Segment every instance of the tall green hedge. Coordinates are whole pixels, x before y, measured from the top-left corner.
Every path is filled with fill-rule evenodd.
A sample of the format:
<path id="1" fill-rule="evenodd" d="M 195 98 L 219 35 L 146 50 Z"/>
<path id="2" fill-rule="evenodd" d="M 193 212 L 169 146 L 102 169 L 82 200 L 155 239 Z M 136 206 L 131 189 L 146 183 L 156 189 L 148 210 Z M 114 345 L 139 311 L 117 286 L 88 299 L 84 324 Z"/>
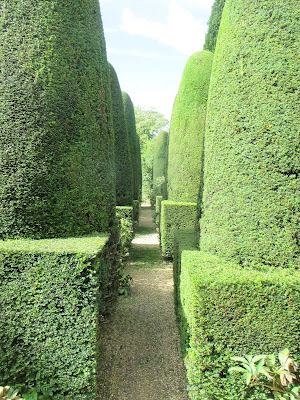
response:
<path id="1" fill-rule="evenodd" d="M 190 57 L 185 67 L 182 78 L 178 94 L 175 100 L 172 114 L 169 137 L 168 176 L 168 199 L 178 201 L 198 202 L 200 187 L 200 182 L 202 178 L 203 146 L 207 101 L 213 54 L 208 51 L 202 51 L 194 54 Z"/>
<path id="2" fill-rule="evenodd" d="M 98 0 L 43 1 L 19 0 L 1 1 L 0 14 L 0 130 L 1 134 L 0 149 L 0 234 L 9 237 L 47 237 L 77 235 L 106 230 L 111 223 L 114 212 L 115 193 L 113 139 L 110 110 L 109 70 L 107 63 L 104 38 Z"/>
<path id="3" fill-rule="evenodd" d="M 165 199 L 167 199 L 167 176 L 168 154 L 168 133 L 165 131 L 160 131 L 157 136 L 155 140 L 154 146 L 153 165 L 153 197 L 156 198 L 156 196 L 161 196 Z"/>
<path id="4" fill-rule="evenodd" d="M 299 266 L 300 157 L 299 122 L 299 62 L 298 57 L 300 30 L 296 0 L 257 0 L 226 0 L 213 65 L 209 96 L 205 143 L 205 165 L 203 211 L 203 217 L 201 221 L 201 248 L 234 260 L 245 265 L 254 265 L 262 263 L 267 265 L 293 267 Z"/>
<path id="5" fill-rule="evenodd" d="M 300 275 L 299 271 L 276 268 L 266 268 L 259 270 L 241 267 L 218 257 L 201 251 L 183 251 L 181 260 L 180 295 L 182 308 L 179 308 L 182 328 L 187 324 L 189 337 L 186 362 L 189 383 L 190 397 L 194 400 L 264 400 L 272 398 L 272 393 L 268 390 L 261 394 L 261 390 L 246 386 L 244 379 L 240 374 L 228 374 L 228 368 L 233 365 L 232 356 L 252 355 L 276 353 L 283 349 L 288 347 L 293 357 L 297 360 L 299 356 L 300 304 Z"/>
<path id="6" fill-rule="evenodd" d="M 132 163 L 133 185 L 133 197 L 135 200 L 140 199 L 141 189 L 141 160 L 140 145 L 138 136 L 136 130 L 136 126 L 134 110 L 133 104 L 130 97 L 126 92 L 122 92 L 123 102 L 124 106 L 125 118 L 129 140 L 131 159 Z"/>
<path id="7" fill-rule="evenodd" d="M 116 205 L 122 206 L 131 205 L 133 198 L 133 185 L 132 168 L 129 144 L 129 140 L 126 125 L 122 95 L 117 75 L 113 66 L 109 63 L 110 71 L 110 83 L 112 102 L 112 109 L 113 125 L 115 140 L 115 157 L 116 179 Z"/>
<path id="8" fill-rule="evenodd" d="M 215 51 L 216 43 L 222 16 L 223 10 L 225 3 L 226 0 L 215 0 L 214 5 L 213 3 L 211 14 L 208 23 L 208 31 L 205 37 L 204 50 L 208 50 L 213 52 Z"/>
<path id="9" fill-rule="evenodd" d="M 101 343 L 97 340 L 99 336 L 99 317 L 107 312 L 108 301 L 115 296 L 117 279 L 116 263 L 114 259 L 117 250 L 108 243 L 108 235 L 100 235 L 77 238 L 30 240 L 6 240 L 0 242 L 0 289 L 1 293 L 0 312 L 0 381 L 24 389 L 34 388 L 47 399 L 46 393 L 52 394 L 51 399 L 64 400 L 77 398 L 89 400 L 94 398 L 96 381 L 96 370 L 100 368 Z"/>

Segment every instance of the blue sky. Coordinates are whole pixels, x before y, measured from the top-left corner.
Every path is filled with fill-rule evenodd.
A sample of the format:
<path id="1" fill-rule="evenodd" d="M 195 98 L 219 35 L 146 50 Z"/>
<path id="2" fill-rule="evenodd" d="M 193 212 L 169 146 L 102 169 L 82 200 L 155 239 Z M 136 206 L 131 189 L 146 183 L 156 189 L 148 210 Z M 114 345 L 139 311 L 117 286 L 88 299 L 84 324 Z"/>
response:
<path id="1" fill-rule="evenodd" d="M 170 120 L 173 105 L 179 86 L 184 67 L 188 59 L 194 52 L 202 50 L 209 17 L 214 0 L 100 0 L 100 6 L 106 42 L 108 60 L 114 67 L 117 73 L 122 90 L 129 94 L 135 106 L 140 106 L 147 109 L 154 108 Z"/>

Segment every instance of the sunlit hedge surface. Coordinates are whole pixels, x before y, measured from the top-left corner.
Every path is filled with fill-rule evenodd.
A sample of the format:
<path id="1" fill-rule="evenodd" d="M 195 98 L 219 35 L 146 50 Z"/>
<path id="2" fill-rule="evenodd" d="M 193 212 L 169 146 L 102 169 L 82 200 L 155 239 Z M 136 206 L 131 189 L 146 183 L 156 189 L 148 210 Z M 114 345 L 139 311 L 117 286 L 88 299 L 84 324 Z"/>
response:
<path id="1" fill-rule="evenodd" d="M 32 237 L 36 238 L 79 235 L 107 230 L 113 219 L 115 196 L 113 138 L 110 110 L 109 70 L 107 62 L 103 32 L 98 0 L 43 1 L 19 0 L 1 1 L 0 10 L 0 125 L 0 234 L 10 237 Z"/>

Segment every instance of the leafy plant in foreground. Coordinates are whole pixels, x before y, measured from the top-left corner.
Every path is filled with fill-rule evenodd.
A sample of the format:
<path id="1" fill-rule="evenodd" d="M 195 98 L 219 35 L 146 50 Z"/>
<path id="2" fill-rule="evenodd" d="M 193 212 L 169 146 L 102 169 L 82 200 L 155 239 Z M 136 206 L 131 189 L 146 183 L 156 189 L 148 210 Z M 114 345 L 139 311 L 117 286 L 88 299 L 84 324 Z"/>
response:
<path id="1" fill-rule="evenodd" d="M 289 357 L 289 349 L 284 349 L 279 353 L 278 357 L 280 364 L 278 367 L 276 364 L 276 359 L 274 354 L 268 355 L 258 355 L 253 357 L 252 355 L 245 355 L 245 357 L 231 357 L 232 360 L 237 362 L 241 365 L 229 368 L 229 372 L 238 372 L 243 374 L 247 385 L 256 386 L 260 386 L 271 390 L 274 397 L 274 399 L 285 400 L 293 400 L 300 399 L 300 389 L 299 374 L 296 362 Z"/>

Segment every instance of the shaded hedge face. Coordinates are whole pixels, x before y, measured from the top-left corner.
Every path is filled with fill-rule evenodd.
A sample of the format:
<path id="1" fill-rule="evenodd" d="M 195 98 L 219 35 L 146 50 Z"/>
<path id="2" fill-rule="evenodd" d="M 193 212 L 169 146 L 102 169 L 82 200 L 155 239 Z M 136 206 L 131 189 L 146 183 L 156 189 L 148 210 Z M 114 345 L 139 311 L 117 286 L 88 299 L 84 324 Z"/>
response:
<path id="1" fill-rule="evenodd" d="M 122 92 L 126 125 L 128 134 L 131 159 L 132 164 L 133 184 L 133 198 L 136 200 L 140 199 L 141 191 L 142 174 L 141 169 L 141 158 L 139 138 L 136 131 L 136 126 L 134 110 L 133 104 L 128 94 L 124 92 Z"/>
<path id="2" fill-rule="evenodd" d="M 132 168 L 129 145 L 128 133 L 127 133 L 122 95 L 117 75 L 112 65 L 109 64 L 110 68 L 110 82 L 112 102 L 112 109 L 113 125 L 115 140 L 115 157 L 116 179 L 116 204 L 121 206 L 130 205 L 132 204 L 133 196 Z"/>
<path id="3" fill-rule="evenodd" d="M 163 199 L 167 199 L 167 175 L 168 153 L 168 133 L 165 131 L 160 131 L 157 136 L 155 140 L 154 146 L 153 169 L 153 197 L 159 196 L 163 196 Z"/>
<path id="4" fill-rule="evenodd" d="M 208 22 L 208 31 L 205 37 L 205 39 L 204 50 L 208 50 L 214 52 L 215 50 L 221 20 L 224 6 L 226 0 L 215 0 L 215 1 L 212 7 L 212 11 Z"/>
<path id="5" fill-rule="evenodd" d="M 168 174 L 168 199 L 176 201 L 185 201 L 198 202 L 200 187 L 200 182 L 202 178 L 202 166 L 203 146 L 207 101 L 213 54 L 207 51 L 203 51 L 193 54 L 188 61 L 184 70 L 179 90 L 176 98 L 174 104 L 171 121 L 169 139 Z"/>
<path id="6" fill-rule="evenodd" d="M 113 206 L 115 199 L 113 137 L 111 126 L 108 68 L 98 0 L 42 1 L 20 0 L 10 0 L 1 5 L 0 12 L 0 69 L 1 73 L 0 88 L 1 157 L 0 166 L 0 233 L 10 236 L 43 237 L 78 235 L 107 229 L 114 212 Z"/>
<path id="7" fill-rule="evenodd" d="M 209 97 L 205 144 L 204 214 L 201 224 L 201 248 L 232 258 L 245 265 L 261 263 L 269 265 L 294 266 L 299 265 L 299 169 L 300 165 L 298 124 L 299 98 L 297 93 L 299 86 L 299 66 L 297 59 L 299 44 L 299 26 L 296 22 L 296 1 L 246 0 L 226 0 L 213 66 Z"/>

